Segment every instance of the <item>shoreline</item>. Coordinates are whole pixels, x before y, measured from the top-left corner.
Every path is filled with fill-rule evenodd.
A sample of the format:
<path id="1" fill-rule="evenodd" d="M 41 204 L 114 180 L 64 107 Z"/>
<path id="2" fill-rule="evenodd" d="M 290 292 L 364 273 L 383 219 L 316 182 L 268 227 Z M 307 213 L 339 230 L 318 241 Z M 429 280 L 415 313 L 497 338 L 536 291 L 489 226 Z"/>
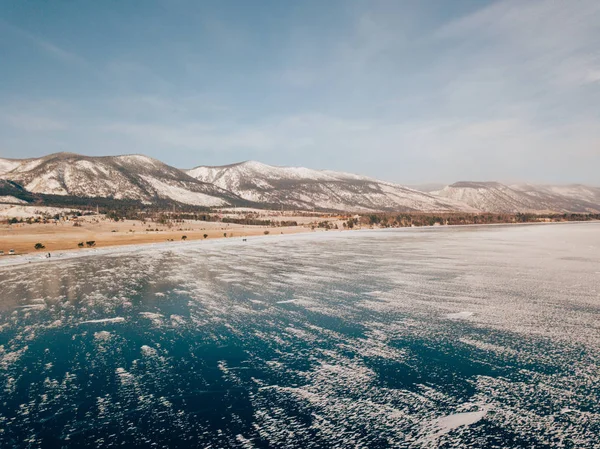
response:
<path id="1" fill-rule="evenodd" d="M 258 240 L 262 241 L 269 239 L 278 241 L 287 238 L 313 236 L 326 234 L 325 230 L 313 231 L 309 229 L 304 232 L 299 232 L 264 235 L 260 234 L 244 236 L 224 237 L 217 237 L 209 239 L 197 239 L 169 241 L 107 245 L 98 247 L 58 250 L 52 253 L 52 258 L 45 258 L 46 251 L 37 251 L 21 254 L 0 256 L 0 269 L 34 263 L 50 263 L 54 261 L 62 261 L 97 255 L 132 254 L 152 250 L 163 249 L 167 251 L 176 250 L 195 249 L 203 247 L 213 247 L 217 245 L 252 243 Z M 336 233 L 348 232 L 342 230 L 327 231 L 327 234 Z M 355 231 L 376 231 L 376 229 L 358 229 Z M 245 237 L 248 241 L 244 242 Z"/>
<path id="2" fill-rule="evenodd" d="M 310 229 L 300 227 L 293 232 L 267 234 L 261 233 L 250 235 L 237 235 L 230 237 L 215 237 L 208 239 L 197 239 L 147 242 L 105 245 L 91 248 L 69 248 L 54 250 L 50 258 L 46 258 L 47 250 L 33 251 L 21 254 L 0 256 L 0 269 L 24 265 L 75 259 L 97 255 L 102 256 L 120 254 L 133 254 L 146 251 L 163 249 L 167 251 L 193 249 L 218 245 L 251 244 L 258 240 L 260 244 L 269 239 L 276 241 L 298 238 L 331 236 L 343 234 L 350 234 L 388 232 L 429 232 L 449 229 L 478 227 L 482 228 L 503 227 L 519 227 L 539 225 L 551 225 L 599 223 L 598 219 L 590 221 L 578 221 L 523 223 L 503 223 L 456 225 L 428 226 L 396 228 L 362 228 L 347 230 L 340 229 L 336 230 Z M 247 243 L 242 239 L 248 239 Z"/>

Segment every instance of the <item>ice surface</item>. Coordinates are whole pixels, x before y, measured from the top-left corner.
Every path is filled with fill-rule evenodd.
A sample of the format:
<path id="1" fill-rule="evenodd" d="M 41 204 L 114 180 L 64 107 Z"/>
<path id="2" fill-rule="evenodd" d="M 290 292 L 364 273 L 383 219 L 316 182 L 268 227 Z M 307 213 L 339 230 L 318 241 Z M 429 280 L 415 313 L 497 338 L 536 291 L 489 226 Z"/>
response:
<path id="1" fill-rule="evenodd" d="M 558 225 L 475 227 L 329 233 L 257 238 L 247 242 L 231 239 L 92 250 L 24 264 L 13 259 L 0 269 L 0 446 L 13 447 L 12 441 L 26 441 L 39 448 L 50 434 L 67 447 L 95 447 L 104 445 L 125 446 L 142 445 L 196 447 L 401 447 L 596 448 L 600 421 L 600 223 Z"/>

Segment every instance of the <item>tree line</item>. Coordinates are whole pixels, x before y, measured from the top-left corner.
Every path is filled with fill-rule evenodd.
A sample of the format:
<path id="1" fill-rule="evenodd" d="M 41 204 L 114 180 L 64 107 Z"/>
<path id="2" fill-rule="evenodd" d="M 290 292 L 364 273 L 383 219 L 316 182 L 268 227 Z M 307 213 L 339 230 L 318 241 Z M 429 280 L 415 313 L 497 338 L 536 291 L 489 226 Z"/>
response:
<path id="1" fill-rule="evenodd" d="M 442 214 L 424 213 L 403 213 L 399 214 L 385 213 L 374 213 L 362 216 L 359 222 L 363 225 L 385 227 L 411 227 L 445 225 L 497 224 L 508 223 L 562 222 L 567 221 L 581 221 L 600 220 L 600 214 L 596 213 L 565 213 L 561 214 L 553 213 L 544 213 L 540 214 L 528 213 L 481 213 L 477 214 L 461 213 L 446 213 Z"/>

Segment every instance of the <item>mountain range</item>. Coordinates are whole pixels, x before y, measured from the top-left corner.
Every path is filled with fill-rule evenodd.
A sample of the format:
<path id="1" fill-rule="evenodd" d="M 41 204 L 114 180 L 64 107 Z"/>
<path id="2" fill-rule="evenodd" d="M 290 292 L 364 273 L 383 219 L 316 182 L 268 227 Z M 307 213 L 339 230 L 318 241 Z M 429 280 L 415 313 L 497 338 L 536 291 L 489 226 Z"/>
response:
<path id="1" fill-rule="evenodd" d="M 246 206 L 251 207 L 364 212 L 381 211 L 416 212 L 501 212 L 505 213 L 528 212 L 600 212 L 600 188 L 581 185 L 562 186 L 521 184 L 507 185 L 496 182 L 459 182 L 428 192 L 356 174 L 296 167 L 278 167 L 251 161 L 221 166 L 200 166 L 187 170 L 181 170 L 144 155 L 92 157 L 69 153 L 56 153 L 41 158 L 21 159 L 0 159 L 0 202 L 8 202 L 11 198 L 30 202 L 43 196 L 78 198 L 97 198 L 132 201 L 144 204 L 175 204 L 208 207 Z"/>

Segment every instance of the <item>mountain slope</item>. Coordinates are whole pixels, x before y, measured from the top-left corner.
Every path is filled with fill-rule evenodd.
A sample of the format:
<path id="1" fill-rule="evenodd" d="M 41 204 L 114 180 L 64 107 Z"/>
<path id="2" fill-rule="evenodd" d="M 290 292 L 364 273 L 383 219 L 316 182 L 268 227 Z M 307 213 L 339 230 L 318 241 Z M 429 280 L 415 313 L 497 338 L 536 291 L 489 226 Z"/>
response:
<path id="1" fill-rule="evenodd" d="M 583 186 L 539 186 L 524 184 L 509 186 L 495 182 L 459 182 L 432 193 L 440 197 L 463 202 L 481 211 L 509 213 L 528 212 L 600 212 L 600 189 Z"/>
<path id="2" fill-rule="evenodd" d="M 161 201 L 175 201 L 186 204 L 202 206 L 218 206 L 232 204 L 239 201 L 238 197 L 215 186 L 197 180 L 174 168 L 154 159 L 140 155 L 135 155 L 100 157 L 90 157 L 69 153 L 58 153 L 37 159 L 16 160 L 4 160 L 1 166 L 11 168 L 3 173 L 0 177 L 17 183 L 30 192 L 36 193 L 82 197 L 94 197 L 135 200 L 147 203 Z"/>
<path id="3" fill-rule="evenodd" d="M 0 179 L 0 203 L 14 203 L 19 204 L 28 203 L 34 201 L 34 195 L 27 191 L 17 184 L 7 180 Z"/>
<path id="4" fill-rule="evenodd" d="M 315 170 L 299 167 L 276 167 L 252 161 L 223 166 L 201 166 L 185 171 L 192 177 L 230 191 L 247 200 L 273 206 L 283 205 L 296 208 L 312 208 L 349 211 L 445 211 L 472 210 L 469 206 L 449 199 L 444 199 L 395 184 L 381 181 L 358 175 L 324 170 Z"/>

